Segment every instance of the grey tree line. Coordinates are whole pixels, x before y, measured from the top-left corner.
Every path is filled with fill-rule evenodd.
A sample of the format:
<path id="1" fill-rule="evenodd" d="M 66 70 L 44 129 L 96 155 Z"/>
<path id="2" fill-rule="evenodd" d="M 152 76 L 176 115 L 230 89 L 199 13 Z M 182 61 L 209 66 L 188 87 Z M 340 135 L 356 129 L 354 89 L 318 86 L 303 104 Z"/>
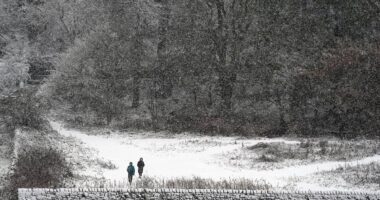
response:
<path id="1" fill-rule="evenodd" d="M 13 88 L 19 88 L 21 82 L 38 85 L 34 95 L 53 109 L 63 109 L 72 116 L 72 122 L 90 125 L 100 124 L 128 128 L 180 131 L 198 131 L 212 133 L 276 136 L 287 134 L 296 134 L 309 136 L 322 135 L 335 135 L 341 137 L 368 136 L 379 136 L 379 74 L 380 2 L 376 0 L 290 0 L 286 1 L 266 0 L 74 0 L 1 0 L 0 59 L 1 70 L 7 72 L 0 75 L 1 92 L 8 95 Z"/>

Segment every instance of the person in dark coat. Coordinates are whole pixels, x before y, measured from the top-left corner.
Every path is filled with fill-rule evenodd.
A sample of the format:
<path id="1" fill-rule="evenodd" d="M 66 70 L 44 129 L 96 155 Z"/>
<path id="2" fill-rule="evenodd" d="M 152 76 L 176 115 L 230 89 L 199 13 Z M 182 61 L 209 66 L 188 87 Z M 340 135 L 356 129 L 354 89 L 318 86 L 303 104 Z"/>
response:
<path id="1" fill-rule="evenodd" d="M 137 164 L 139 176 L 140 179 L 142 177 L 143 169 L 145 165 L 145 164 L 142 157 L 141 159 L 140 157 L 140 159 Z"/>
<path id="2" fill-rule="evenodd" d="M 128 180 L 131 185 L 133 177 L 135 174 L 135 167 L 134 167 L 132 162 L 130 162 L 128 168 L 127 167 L 128 176 Z"/>

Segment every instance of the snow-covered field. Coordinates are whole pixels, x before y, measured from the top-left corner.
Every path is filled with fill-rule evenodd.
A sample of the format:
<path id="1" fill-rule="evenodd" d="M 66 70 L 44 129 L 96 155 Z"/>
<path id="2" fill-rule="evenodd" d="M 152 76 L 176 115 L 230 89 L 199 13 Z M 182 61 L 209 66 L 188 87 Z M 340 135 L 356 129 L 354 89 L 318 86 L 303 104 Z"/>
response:
<path id="1" fill-rule="evenodd" d="M 129 162 L 133 162 L 135 165 L 139 158 L 143 157 L 146 164 L 144 171 L 144 175 L 163 179 L 168 178 L 190 178 L 194 177 L 209 178 L 216 180 L 234 178 L 245 178 L 255 180 L 263 180 L 268 183 L 277 188 L 282 189 L 291 187 L 298 190 L 333 190 L 337 189 L 341 190 L 360 191 L 366 190 L 371 192 L 375 189 L 370 187 L 364 188 L 353 188 L 343 181 L 333 177 L 327 177 L 323 180 L 317 180 L 315 174 L 321 172 L 334 170 L 340 167 L 349 165 L 366 164 L 374 162 L 380 162 L 380 155 L 376 155 L 356 160 L 348 161 L 324 161 L 301 165 L 292 166 L 275 169 L 257 169 L 248 167 L 232 165 L 226 161 L 226 156 L 235 152 L 242 148 L 260 143 L 267 143 L 282 142 L 286 144 L 299 144 L 300 140 L 292 140 L 284 138 L 266 139 L 262 138 L 252 139 L 243 139 L 235 137 L 217 137 L 183 134 L 173 136 L 168 134 L 160 133 L 141 133 L 137 134 L 131 133 L 111 133 L 108 135 L 95 135 L 87 134 L 81 131 L 65 128 L 60 122 L 50 121 L 52 127 L 64 136 L 76 138 L 82 145 L 91 149 L 96 153 L 92 155 L 105 161 L 109 161 L 115 165 L 116 169 L 98 169 L 90 168 L 84 169 L 80 173 L 84 175 L 88 175 L 99 178 L 103 177 L 113 181 L 121 181 L 127 179 L 126 169 Z"/>

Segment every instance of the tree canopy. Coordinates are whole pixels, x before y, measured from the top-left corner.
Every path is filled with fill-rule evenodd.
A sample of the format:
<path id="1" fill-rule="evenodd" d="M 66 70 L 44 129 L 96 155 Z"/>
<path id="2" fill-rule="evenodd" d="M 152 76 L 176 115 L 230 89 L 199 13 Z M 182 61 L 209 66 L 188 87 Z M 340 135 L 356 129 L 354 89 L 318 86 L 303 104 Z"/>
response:
<path id="1" fill-rule="evenodd" d="M 379 69 L 380 3 L 374 0 L 353 1 L 330 0 L 272 1 L 248 0 L 111 0 L 70 0 L 1 0 L 0 5 L 1 11 L 0 48 L 0 88 L 2 92 L 12 87 L 18 87 L 21 81 L 40 78 L 41 92 L 56 108 L 63 107 L 81 118 L 81 122 L 91 124 L 105 124 L 125 127 L 153 129 L 167 129 L 175 131 L 195 131 L 270 135 L 299 134 L 303 135 L 330 134 L 345 137 L 378 135 L 379 122 Z"/>

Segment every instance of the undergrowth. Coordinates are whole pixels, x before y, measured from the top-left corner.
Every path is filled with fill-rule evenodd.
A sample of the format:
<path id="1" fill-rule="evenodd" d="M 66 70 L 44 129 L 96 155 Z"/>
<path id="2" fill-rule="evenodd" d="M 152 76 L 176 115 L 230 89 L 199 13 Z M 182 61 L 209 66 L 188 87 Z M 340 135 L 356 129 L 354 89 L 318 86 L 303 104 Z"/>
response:
<path id="1" fill-rule="evenodd" d="M 290 159 L 295 160 L 309 160 L 313 161 L 320 160 L 340 160 L 344 161 L 356 158 L 362 158 L 374 155 L 380 153 L 380 142 L 373 140 L 351 141 L 340 140 L 334 141 L 329 141 L 325 140 L 315 141 L 306 140 L 298 144 L 272 143 L 259 143 L 255 145 L 246 148 L 253 153 L 257 153 L 257 162 L 279 162 Z"/>
<path id="2" fill-rule="evenodd" d="M 162 188 L 190 189 L 224 189 L 247 190 L 268 190 L 273 188 L 271 185 L 263 180 L 252 180 L 240 178 L 241 179 L 225 179 L 215 180 L 202 178 L 198 177 L 188 178 L 184 178 L 162 179 L 154 177 L 144 177 L 140 179 L 135 178 L 131 186 L 126 180 L 122 181 L 109 181 L 102 179 L 88 181 L 88 180 L 76 184 L 75 187 L 94 188 L 127 188 L 131 187 L 136 188 L 145 188 L 149 189 Z"/>
<path id="3" fill-rule="evenodd" d="M 364 165 L 348 166 L 341 167 L 331 172 L 327 172 L 332 174 L 335 176 L 340 176 L 349 183 L 350 183 L 357 186 L 369 184 L 373 184 L 377 185 L 380 190 L 380 163 L 376 163 L 375 162 L 368 164 Z"/>

